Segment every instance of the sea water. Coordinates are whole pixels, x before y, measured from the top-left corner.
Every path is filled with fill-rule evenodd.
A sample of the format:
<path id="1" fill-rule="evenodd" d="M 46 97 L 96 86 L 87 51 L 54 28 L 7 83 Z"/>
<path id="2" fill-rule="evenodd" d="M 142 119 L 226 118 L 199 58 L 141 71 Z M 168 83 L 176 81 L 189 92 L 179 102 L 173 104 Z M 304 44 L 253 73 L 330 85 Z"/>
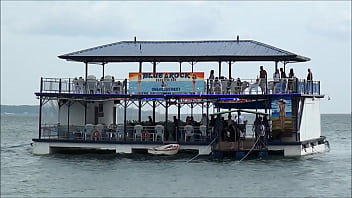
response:
<path id="1" fill-rule="evenodd" d="M 214 160 L 207 157 L 201 157 L 188 162 L 194 155 L 184 155 L 177 157 L 160 157 L 145 155 L 92 154 L 64 154 L 36 155 L 32 154 L 31 139 L 38 136 L 38 116 L 17 114 L 9 115 L 1 114 L 1 197 L 22 197 L 26 196 L 37 197 L 351 197 L 351 114 L 321 115 L 322 125 L 322 135 L 326 136 L 331 148 L 330 152 L 294 158 L 272 157 L 261 159 L 249 159 L 240 162 L 232 159 Z"/>

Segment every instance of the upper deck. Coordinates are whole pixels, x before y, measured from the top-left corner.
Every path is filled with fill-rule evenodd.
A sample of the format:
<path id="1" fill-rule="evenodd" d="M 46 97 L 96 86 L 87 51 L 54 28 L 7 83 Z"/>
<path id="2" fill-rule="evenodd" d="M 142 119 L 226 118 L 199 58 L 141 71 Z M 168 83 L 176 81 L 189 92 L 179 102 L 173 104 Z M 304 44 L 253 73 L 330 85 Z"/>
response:
<path id="1" fill-rule="evenodd" d="M 87 97 L 87 96 L 106 99 L 119 97 L 124 98 L 130 98 L 134 97 L 138 98 L 161 97 L 182 97 L 186 98 L 201 97 L 207 99 L 216 99 L 220 97 L 224 97 L 253 98 L 251 97 L 257 98 L 264 95 L 267 96 L 281 94 L 295 94 L 320 96 L 320 81 L 309 81 L 302 79 L 293 78 L 277 79 L 270 79 L 218 79 L 204 79 L 204 89 L 201 90 L 197 89 L 196 92 L 168 92 L 165 88 L 164 92 L 162 87 L 158 92 L 138 92 L 131 89 L 129 80 L 125 79 L 114 79 L 109 76 L 98 81 L 94 76 L 90 75 L 88 79 L 78 78 L 42 78 L 41 81 L 40 91 L 35 93 L 38 96 L 50 96 L 55 97 L 59 95 L 77 97 Z"/>
<path id="2" fill-rule="evenodd" d="M 237 35 L 237 40 L 184 41 L 136 41 L 123 41 L 91 48 L 62 55 L 58 57 L 70 61 L 81 62 L 85 64 L 85 76 L 78 78 L 42 78 L 39 92 L 35 94 L 39 96 L 55 96 L 59 94 L 67 96 L 86 96 L 104 99 L 105 98 L 120 97 L 124 98 L 131 97 L 143 98 L 154 97 L 200 97 L 208 99 L 220 97 L 230 97 L 234 96 L 250 98 L 264 95 L 283 94 L 297 94 L 320 95 L 320 81 L 308 81 L 296 78 L 271 79 L 267 76 L 266 78 L 248 79 L 232 78 L 232 63 L 244 61 L 271 61 L 275 63 L 275 70 L 278 69 L 278 64 L 282 62 L 284 71 L 288 63 L 309 61 L 309 58 L 263 43 L 251 40 L 240 40 Z M 108 75 L 104 73 L 105 65 L 112 62 L 134 62 L 139 64 L 139 70 L 127 77 Z M 205 79 L 203 72 L 193 72 L 193 65 L 198 62 L 218 62 L 217 75 L 210 79 Z M 172 70 L 173 73 L 159 72 L 156 64 L 160 62 L 175 62 L 180 64 L 179 71 Z M 88 74 L 88 65 L 97 63 L 102 65 L 102 78 Z M 178 83 L 168 87 L 165 84 L 176 79 L 164 77 L 172 75 L 186 76 L 190 79 L 177 79 Z M 154 71 L 147 73 L 142 71 L 143 62 L 152 62 Z M 191 73 L 182 71 L 181 62 L 189 62 L 192 67 Z M 224 77 L 222 73 L 222 62 L 228 63 L 228 76 Z M 159 76 L 152 79 L 143 79 L 148 76 Z M 146 85 L 154 88 L 145 89 Z"/>

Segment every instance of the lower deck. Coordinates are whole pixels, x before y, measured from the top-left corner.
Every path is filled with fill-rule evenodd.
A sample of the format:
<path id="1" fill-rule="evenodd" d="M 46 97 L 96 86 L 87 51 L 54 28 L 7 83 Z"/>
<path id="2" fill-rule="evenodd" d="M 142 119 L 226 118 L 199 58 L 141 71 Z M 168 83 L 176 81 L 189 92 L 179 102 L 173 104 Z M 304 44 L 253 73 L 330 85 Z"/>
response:
<path id="1" fill-rule="evenodd" d="M 209 144 L 204 142 L 190 143 L 185 142 L 180 144 L 179 152 L 182 153 L 188 152 L 189 153 L 195 153 L 199 155 L 207 156 L 211 155 L 215 158 L 234 157 L 237 159 L 251 154 L 260 157 L 265 157 L 269 155 L 279 155 L 287 157 L 293 157 L 306 155 L 316 153 L 324 152 L 329 150 L 329 144 L 325 137 L 322 137 L 303 142 L 288 142 L 284 143 L 272 142 L 263 142 L 266 141 L 260 138 L 247 137 L 244 141 L 230 142 L 226 141 L 212 142 Z M 127 142 L 115 141 L 115 142 L 99 140 L 95 141 L 69 140 L 47 139 L 33 139 L 34 143 L 33 144 L 35 154 L 47 154 L 65 151 L 95 151 L 126 154 L 141 153 L 148 153 L 147 150 L 165 144 L 176 143 L 173 141 L 155 143 L 157 142 Z"/>

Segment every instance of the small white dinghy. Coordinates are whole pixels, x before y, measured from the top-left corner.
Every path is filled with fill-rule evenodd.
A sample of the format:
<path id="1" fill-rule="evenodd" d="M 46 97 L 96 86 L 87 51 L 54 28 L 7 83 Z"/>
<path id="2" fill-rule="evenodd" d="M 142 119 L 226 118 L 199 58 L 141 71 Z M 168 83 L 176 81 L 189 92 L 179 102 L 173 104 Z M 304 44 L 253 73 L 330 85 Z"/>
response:
<path id="1" fill-rule="evenodd" d="M 158 155 L 173 155 L 177 154 L 180 146 L 178 145 L 180 144 L 169 144 L 165 145 L 152 148 L 149 148 L 148 151 L 149 154 Z"/>

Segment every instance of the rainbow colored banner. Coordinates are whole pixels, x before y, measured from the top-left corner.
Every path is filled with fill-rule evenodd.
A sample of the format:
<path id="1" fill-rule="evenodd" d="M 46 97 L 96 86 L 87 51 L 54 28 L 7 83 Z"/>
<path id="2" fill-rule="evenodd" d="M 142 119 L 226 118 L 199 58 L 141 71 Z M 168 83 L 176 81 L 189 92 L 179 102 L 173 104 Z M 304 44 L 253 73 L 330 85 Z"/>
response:
<path id="1" fill-rule="evenodd" d="M 171 93 L 175 92 L 186 93 L 202 93 L 205 89 L 204 72 L 168 72 L 146 73 L 142 73 L 130 72 L 129 75 L 129 84 L 130 92 L 135 93 Z"/>

